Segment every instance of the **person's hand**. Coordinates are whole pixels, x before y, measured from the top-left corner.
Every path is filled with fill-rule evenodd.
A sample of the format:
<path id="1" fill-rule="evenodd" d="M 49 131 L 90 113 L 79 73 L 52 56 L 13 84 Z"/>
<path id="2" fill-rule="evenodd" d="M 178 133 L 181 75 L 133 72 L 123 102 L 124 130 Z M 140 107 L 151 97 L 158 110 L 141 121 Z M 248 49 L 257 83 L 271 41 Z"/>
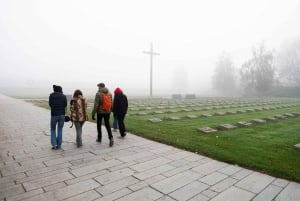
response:
<path id="1" fill-rule="evenodd" d="M 92 115 L 92 120 L 96 120 L 95 115 Z"/>

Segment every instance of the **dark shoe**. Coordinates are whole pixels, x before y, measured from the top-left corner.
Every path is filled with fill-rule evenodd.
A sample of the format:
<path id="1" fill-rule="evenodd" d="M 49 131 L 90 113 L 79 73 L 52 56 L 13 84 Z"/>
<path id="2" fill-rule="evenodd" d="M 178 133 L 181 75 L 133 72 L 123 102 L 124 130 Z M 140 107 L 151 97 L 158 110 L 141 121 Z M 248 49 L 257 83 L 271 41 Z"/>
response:
<path id="1" fill-rule="evenodd" d="M 101 143 L 101 140 L 100 139 L 96 139 L 96 142 Z"/>
<path id="2" fill-rule="evenodd" d="M 77 144 L 78 149 L 79 148 L 82 147 L 82 144 Z"/>
<path id="3" fill-rule="evenodd" d="M 52 149 L 55 150 L 58 148 L 55 146 L 53 146 Z"/>
<path id="4" fill-rule="evenodd" d="M 121 135 L 123 138 L 126 136 L 126 133 L 125 133 Z"/>
<path id="5" fill-rule="evenodd" d="M 112 139 L 110 139 L 109 146 L 112 147 L 114 143 L 114 140 Z"/>

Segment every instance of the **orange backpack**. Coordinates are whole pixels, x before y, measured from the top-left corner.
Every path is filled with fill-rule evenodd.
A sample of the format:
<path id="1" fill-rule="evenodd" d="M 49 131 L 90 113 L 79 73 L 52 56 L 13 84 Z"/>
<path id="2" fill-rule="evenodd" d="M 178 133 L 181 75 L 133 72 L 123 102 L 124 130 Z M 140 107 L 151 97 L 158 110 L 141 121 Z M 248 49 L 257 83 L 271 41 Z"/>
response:
<path id="1" fill-rule="evenodd" d="M 110 112 L 108 111 L 110 111 L 112 107 L 112 103 L 110 94 L 108 93 L 102 93 L 102 104 L 101 109 L 104 111 Z"/>

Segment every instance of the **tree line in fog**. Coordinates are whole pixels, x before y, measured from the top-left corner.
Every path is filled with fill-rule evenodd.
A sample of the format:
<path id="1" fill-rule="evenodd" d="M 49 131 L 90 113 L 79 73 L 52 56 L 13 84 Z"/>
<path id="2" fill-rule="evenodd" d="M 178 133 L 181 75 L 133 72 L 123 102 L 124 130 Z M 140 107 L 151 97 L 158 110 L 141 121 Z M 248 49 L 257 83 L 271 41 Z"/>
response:
<path id="1" fill-rule="evenodd" d="M 274 95 L 283 96 L 300 96 L 300 36 L 286 42 L 277 50 L 271 49 L 273 50 L 267 49 L 263 43 L 252 49 L 252 56 L 247 60 L 243 62 L 241 66 L 235 66 L 230 55 L 223 54 L 218 60 L 215 65 L 214 73 L 212 79 L 213 88 L 222 95 L 233 95 L 256 96 Z"/>

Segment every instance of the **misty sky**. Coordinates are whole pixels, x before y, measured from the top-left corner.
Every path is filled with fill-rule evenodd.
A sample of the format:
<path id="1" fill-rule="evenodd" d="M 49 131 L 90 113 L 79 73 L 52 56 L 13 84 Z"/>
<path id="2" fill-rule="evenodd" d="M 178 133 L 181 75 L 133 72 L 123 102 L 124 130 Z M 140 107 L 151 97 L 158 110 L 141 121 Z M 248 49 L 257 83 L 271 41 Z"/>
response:
<path id="1" fill-rule="evenodd" d="M 111 0 L 107 1 L 97 0 L 0 0 L 0 88 L 9 86 L 52 89 L 52 84 L 60 84 L 66 89 L 65 93 L 72 93 L 74 89 L 97 91 L 96 83 L 103 82 L 112 90 L 119 86 L 128 94 L 137 92 L 149 95 L 149 84 L 150 58 L 142 51 L 149 51 L 151 41 L 155 52 L 161 53 L 153 58 L 153 95 L 165 91 L 172 93 L 200 93 L 208 90 L 211 80 L 212 71 L 217 60 L 223 52 L 229 53 L 236 67 L 251 57 L 251 49 L 263 42 L 269 48 L 278 48 L 283 41 L 300 34 L 300 0 L 294 0 L 196 0 L 192 1 L 188 0 Z"/>

